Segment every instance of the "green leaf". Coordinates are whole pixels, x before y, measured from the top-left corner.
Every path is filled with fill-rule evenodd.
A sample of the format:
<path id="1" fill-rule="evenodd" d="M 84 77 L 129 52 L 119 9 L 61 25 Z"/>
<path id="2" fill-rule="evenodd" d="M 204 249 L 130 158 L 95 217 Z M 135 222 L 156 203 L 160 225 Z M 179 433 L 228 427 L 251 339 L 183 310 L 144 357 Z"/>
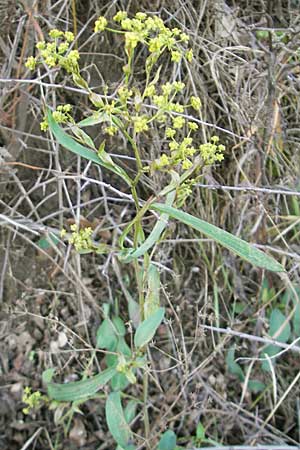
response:
<path id="1" fill-rule="evenodd" d="M 156 244 L 159 240 L 168 223 L 169 214 L 162 214 L 158 221 L 156 223 L 153 229 L 145 241 L 138 248 L 133 251 L 127 251 L 124 257 L 122 253 L 118 255 L 120 260 L 125 263 L 128 263 L 139 257 L 144 255 L 148 250 Z M 174 190 L 167 195 L 166 200 L 166 205 L 172 205 L 174 201 L 176 193 Z"/>
<path id="2" fill-rule="evenodd" d="M 116 367 L 116 366 L 118 362 L 118 356 L 115 354 L 110 353 L 106 353 L 105 358 L 106 363 L 108 367 L 113 368 L 111 367 Z"/>
<path id="3" fill-rule="evenodd" d="M 300 337 L 300 301 L 298 300 L 296 307 L 295 312 L 293 316 L 293 330 L 296 336 L 299 337 Z"/>
<path id="4" fill-rule="evenodd" d="M 122 391 L 128 386 L 129 382 L 125 374 L 117 372 L 112 378 L 110 382 L 112 389 L 115 391 L 119 390 Z M 123 336 L 119 337 L 117 345 L 115 349 L 116 352 L 130 358 L 131 356 L 131 351 L 125 340 Z M 106 363 L 108 367 L 116 367 L 118 363 L 118 355 L 114 354 L 107 353 L 105 356 Z"/>
<path id="5" fill-rule="evenodd" d="M 249 380 L 248 385 L 247 384 L 248 389 L 256 394 L 263 391 L 266 387 L 264 383 L 258 380 Z"/>
<path id="6" fill-rule="evenodd" d="M 270 328 L 269 333 L 273 338 L 284 323 L 286 321 L 286 317 L 281 312 L 279 309 L 273 309 L 270 318 Z M 291 328 L 289 322 L 287 322 L 283 329 L 278 336 L 275 337 L 275 338 L 278 342 L 285 343 L 288 341 L 291 333 Z"/>
<path id="7" fill-rule="evenodd" d="M 106 349 L 112 352 L 115 351 L 117 346 L 118 340 L 115 330 L 110 319 L 105 319 L 101 324 L 97 331 L 97 339 L 96 344 L 97 348 Z"/>
<path id="8" fill-rule="evenodd" d="M 118 316 L 113 316 L 112 319 L 113 325 L 115 326 L 116 332 L 117 332 L 119 336 L 125 336 L 126 330 L 124 323 L 120 317 Z"/>
<path id="9" fill-rule="evenodd" d="M 152 315 L 141 323 L 138 327 L 135 333 L 134 339 L 134 343 L 137 348 L 145 346 L 154 336 L 158 327 L 161 323 L 164 317 L 165 309 L 161 307 Z"/>
<path id="10" fill-rule="evenodd" d="M 117 443 L 122 447 L 126 447 L 128 445 L 131 435 L 131 431 L 126 421 L 122 407 L 120 393 L 118 392 L 110 393 L 107 399 L 105 408 L 106 418 L 107 423 L 109 430 Z"/>
<path id="11" fill-rule="evenodd" d="M 54 368 L 50 368 L 44 371 L 43 370 L 42 376 L 42 380 L 43 384 L 49 384 L 52 380 L 53 377 L 55 373 L 55 369 Z"/>
<path id="12" fill-rule="evenodd" d="M 95 144 L 94 143 L 90 136 L 82 130 L 77 126 L 76 125 L 72 125 L 71 130 L 74 135 L 81 143 L 90 147 L 95 150 L 96 150 Z"/>
<path id="13" fill-rule="evenodd" d="M 118 445 L 116 449 L 117 450 L 136 450 L 136 447 L 133 445 L 131 444 L 125 447 L 122 447 Z"/>
<path id="14" fill-rule="evenodd" d="M 240 381 L 244 381 L 245 378 L 244 373 L 242 369 L 239 364 L 235 361 L 235 346 L 232 346 L 228 351 L 226 358 L 226 361 L 228 372 L 233 375 L 237 376 L 240 380 Z"/>
<path id="15" fill-rule="evenodd" d="M 273 298 L 275 297 L 276 293 L 274 288 L 269 286 L 269 283 L 266 277 L 264 277 L 262 281 L 260 292 L 260 301 L 265 304 L 272 301 Z"/>
<path id="16" fill-rule="evenodd" d="M 126 342 L 124 338 L 125 337 L 120 337 L 118 341 L 117 349 L 116 350 L 117 352 L 122 354 L 126 357 L 131 357 L 131 350 L 127 343 Z"/>
<path id="17" fill-rule="evenodd" d="M 54 234 L 50 233 L 49 235 L 42 238 L 37 242 L 37 245 L 43 250 L 47 250 L 53 246 L 58 244 L 59 240 Z M 52 242 L 52 246 L 51 244 Z"/>
<path id="18" fill-rule="evenodd" d="M 136 415 L 136 411 L 138 404 L 139 403 L 135 400 L 130 400 L 127 404 L 127 405 L 124 412 L 125 418 L 127 423 L 130 424 L 135 417 Z"/>
<path id="19" fill-rule="evenodd" d="M 267 346 L 266 346 L 261 353 L 260 357 L 262 358 L 266 358 L 266 355 L 271 358 L 272 358 L 271 361 L 267 360 L 263 360 L 262 363 L 262 369 L 267 372 L 268 372 L 271 370 L 270 366 L 270 362 L 273 366 L 275 363 L 275 361 L 273 357 L 275 356 L 280 352 L 281 348 L 275 345 L 271 344 Z"/>
<path id="20" fill-rule="evenodd" d="M 171 430 L 167 430 L 162 436 L 159 442 L 158 446 L 158 450 L 174 450 L 176 447 L 176 437 L 175 433 Z"/>
<path id="21" fill-rule="evenodd" d="M 158 270 L 156 266 L 151 263 L 148 268 L 147 275 L 148 287 L 145 299 L 144 308 L 144 316 L 146 319 L 156 312 L 160 305 L 160 275 Z"/>
<path id="22" fill-rule="evenodd" d="M 93 395 L 102 387 L 116 374 L 116 370 L 113 368 L 109 368 L 91 378 L 75 382 L 72 382 L 64 384 L 49 383 L 47 386 L 48 396 L 52 399 L 59 401 L 68 401 L 73 402 Z"/>
<path id="23" fill-rule="evenodd" d="M 137 328 L 140 322 L 140 309 L 139 305 L 131 296 L 127 296 L 128 304 L 128 309 L 129 317 L 133 324 L 134 328 Z"/>
<path id="24" fill-rule="evenodd" d="M 109 115 L 104 112 L 99 112 L 95 111 L 92 115 L 81 121 L 78 124 L 79 127 L 93 126 L 94 125 L 105 122 L 110 122 L 110 118 Z"/>
<path id="25" fill-rule="evenodd" d="M 131 180 L 125 171 L 116 164 L 113 161 L 110 157 L 105 151 L 101 152 L 101 156 L 97 155 L 94 151 L 82 145 L 75 140 L 66 133 L 64 131 L 55 121 L 50 110 L 48 108 L 47 118 L 50 129 L 60 144 L 72 152 L 80 156 L 104 167 L 118 175 L 131 187 Z"/>
<path id="26" fill-rule="evenodd" d="M 111 380 L 110 384 L 113 391 L 121 391 L 125 390 L 128 385 L 129 385 L 129 381 L 126 376 L 125 374 L 119 372 L 114 375 L 114 376 Z"/>
<path id="27" fill-rule="evenodd" d="M 201 440 L 205 439 L 205 429 L 201 422 L 199 422 L 196 429 L 196 436 L 197 440 L 203 441 Z"/>
<path id="28" fill-rule="evenodd" d="M 207 222 L 197 218 L 189 214 L 167 205 L 158 203 L 153 203 L 151 209 L 164 213 L 199 231 L 249 262 L 259 267 L 267 269 L 271 271 L 280 272 L 284 271 L 284 268 L 276 260 L 257 249 L 245 241 Z"/>
<path id="29" fill-rule="evenodd" d="M 273 338 L 282 343 L 286 343 L 289 339 L 291 334 L 291 327 L 288 321 L 278 336 L 275 335 L 282 326 L 286 320 L 286 318 L 279 309 L 273 309 L 271 313 L 270 320 L 270 324 L 269 335 Z M 283 349 L 275 345 L 271 344 L 266 347 L 266 348 L 262 350 L 261 357 L 265 357 L 266 354 L 270 357 L 273 357 Z M 270 365 L 268 360 L 262 361 L 262 369 L 265 371 L 270 371 Z M 273 359 L 271 361 L 273 365 L 276 360 Z"/>
<path id="30" fill-rule="evenodd" d="M 295 307 L 295 310 L 292 321 L 293 327 L 293 331 L 296 337 L 300 337 L 300 290 L 299 286 L 294 285 L 292 289 L 287 289 L 284 295 L 282 296 L 281 301 L 285 306 L 287 305 L 289 300 L 292 299 L 292 301 Z"/>

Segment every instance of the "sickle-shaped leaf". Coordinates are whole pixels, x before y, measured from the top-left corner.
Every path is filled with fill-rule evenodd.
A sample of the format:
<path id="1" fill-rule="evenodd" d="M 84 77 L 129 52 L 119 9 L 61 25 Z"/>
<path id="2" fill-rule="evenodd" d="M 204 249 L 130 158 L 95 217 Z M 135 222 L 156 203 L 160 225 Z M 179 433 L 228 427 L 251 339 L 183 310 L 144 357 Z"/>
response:
<path id="1" fill-rule="evenodd" d="M 285 268 L 273 258 L 264 253 L 245 241 L 207 222 L 197 218 L 189 214 L 165 204 L 155 203 L 150 208 L 165 214 L 166 214 L 199 231 L 223 246 L 254 265 L 276 272 L 283 272 Z"/>
<path id="2" fill-rule="evenodd" d="M 64 384 L 49 383 L 47 386 L 48 396 L 52 399 L 59 401 L 73 402 L 93 395 L 102 387 L 117 373 L 115 368 L 109 368 L 91 378 L 75 382 L 72 382 Z"/>
<path id="3" fill-rule="evenodd" d="M 131 180 L 127 173 L 112 160 L 108 153 L 103 150 L 100 156 L 92 150 L 82 145 L 75 140 L 66 133 L 57 123 L 53 118 L 51 111 L 48 108 L 47 117 L 49 127 L 59 143 L 66 148 L 77 155 L 94 162 L 104 167 L 118 175 L 131 187 Z"/>

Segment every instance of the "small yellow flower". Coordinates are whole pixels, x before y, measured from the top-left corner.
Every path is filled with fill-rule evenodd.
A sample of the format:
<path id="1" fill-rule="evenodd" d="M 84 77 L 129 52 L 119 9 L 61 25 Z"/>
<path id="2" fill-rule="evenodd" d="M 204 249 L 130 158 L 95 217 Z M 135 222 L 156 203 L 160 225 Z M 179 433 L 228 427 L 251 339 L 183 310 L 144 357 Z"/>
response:
<path id="1" fill-rule="evenodd" d="M 135 49 L 140 40 L 139 34 L 135 32 L 126 32 L 125 35 L 125 45 L 126 49 L 131 50 Z"/>
<path id="2" fill-rule="evenodd" d="M 172 151 L 174 151 L 178 149 L 179 147 L 179 143 L 175 141 L 173 141 L 169 143 L 169 149 Z"/>
<path id="3" fill-rule="evenodd" d="M 175 130 L 171 128 L 167 128 L 165 134 L 167 138 L 173 138 L 175 135 L 176 134 L 176 130 Z"/>
<path id="4" fill-rule="evenodd" d="M 188 62 L 192 62 L 193 56 L 193 50 L 191 49 L 189 49 L 186 53 L 185 55 Z"/>
<path id="5" fill-rule="evenodd" d="M 65 52 L 67 51 L 69 47 L 69 43 L 67 42 L 63 42 L 59 45 L 58 49 L 58 53 L 61 54 L 67 53 Z"/>
<path id="6" fill-rule="evenodd" d="M 187 170 L 193 166 L 192 162 L 190 160 L 186 159 L 185 159 L 182 164 L 182 168 L 183 170 Z"/>
<path id="7" fill-rule="evenodd" d="M 190 100 L 192 108 L 198 111 L 201 107 L 201 101 L 199 97 L 193 96 L 192 96 Z"/>
<path id="8" fill-rule="evenodd" d="M 219 142 L 219 137 L 214 135 L 214 136 L 211 137 L 211 141 L 215 144 Z"/>
<path id="9" fill-rule="evenodd" d="M 51 56 L 48 56 L 45 60 L 46 65 L 48 65 L 51 69 L 51 67 L 55 67 L 56 65 L 56 59 L 55 57 L 50 55 Z"/>
<path id="10" fill-rule="evenodd" d="M 57 29 L 52 29 L 51 31 L 50 29 L 49 35 L 52 39 L 56 39 L 62 37 L 64 33 L 61 31 Z"/>
<path id="11" fill-rule="evenodd" d="M 181 58 L 181 53 L 178 51 L 172 51 L 171 54 L 171 61 L 179 63 L 177 62 L 180 62 Z"/>
<path id="12" fill-rule="evenodd" d="M 156 95 L 156 90 L 154 85 L 151 85 L 147 87 L 144 92 L 144 97 L 154 97 L 152 96 Z"/>
<path id="13" fill-rule="evenodd" d="M 61 229 L 60 233 L 60 237 L 63 238 L 64 238 L 67 233 L 67 232 L 64 228 L 62 229 Z"/>
<path id="14" fill-rule="evenodd" d="M 65 38 L 67 42 L 73 42 L 75 38 L 73 32 L 67 31 L 64 34 Z"/>
<path id="15" fill-rule="evenodd" d="M 37 62 L 35 58 L 32 56 L 30 56 L 27 60 L 25 64 L 25 67 L 31 70 L 34 70 L 36 66 Z"/>
<path id="16" fill-rule="evenodd" d="M 180 38 L 182 42 L 187 43 L 189 40 L 189 36 L 185 33 L 184 32 L 180 34 Z"/>
<path id="17" fill-rule="evenodd" d="M 185 83 L 181 82 L 173 82 L 173 86 L 175 91 L 177 92 L 181 92 L 185 87 Z"/>
<path id="18" fill-rule="evenodd" d="M 101 16 L 96 20 L 94 30 L 95 33 L 99 32 L 104 31 L 107 25 L 107 19 L 103 16 Z"/>
<path id="19" fill-rule="evenodd" d="M 175 116 L 177 117 L 173 118 L 173 128 L 176 129 L 180 129 L 184 127 L 185 123 L 185 119 L 181 116 Z"/>
<path id="20" fill-rule="evenodd" d="M 46 131 L 48 130 L 49 126 L 47 120 L 45 120 L 40 123 L 40 127 L 41 131 L 47 132 Z"/>
<path id="21" fill-rule="evenodd" d="M 134 131 L 137 133 L 141 132 L 146 131 L 149 129 L 147 122 L 148 122 L 148 117 L 146 116 L 135 116 L 134 118 L 133 116 Z"/>
<path id="22" fill-rule="evenodd" d="M 147 14 L 141 12 L 137 12 L 135 16 L 136 18 L 137 19 L 141 21 L 143 21 L 147 18 Z"/>
<path id="23" fill-rule="evenodd" d="M 36 48 L 39 50 L 44 50 L 46 47 L 46 43 L 43 41 L 41 41 L 36 44 Z"/>
<path id="24" fill-rule="evenodd" d="M 181 30 L 180 29 L 175 27 L 175 28 L 172 29 L 172 32 L 174 36 L 179 36 L 181 32 Z"/>
<path id="25" fill-rule="evenodd" d="M 198 129 L 198 125 L 194 122 L 190 122 L 189 120 L 188 125 L 189 129 L 193 131 L 196 131 Z"/>
<path id="26" fill-rule="evenodd" d="M 178 103 L 171 103 L 170 106 L 171 110 L 178 113 L 183 113 L 184 111 L 184 106 L 177 102 Z"/>
<path id="27" fill-rule="evenodd" d="M 113 18 L 114 21 L 119 22 L 120 22 L 127 18 L 127 12 L 125 11 L 118 11 L 116 15 Z"/>
<path id="28" fill-rule="evenodd" d="M 161 155 L 161 156 L 159 160 L 159 166 L 162 167 L 168 165 L 169 165 L 169 159 L 167 155 L 165 154 Z"/>
<path id="29" fill-rule="evenodd" d="M 104 131 L 108 134 L 108 135 L 113 136 L 118 132 L 118 128 L 114 126 L 108 126 L 110 127 L 106 127 Z"/>

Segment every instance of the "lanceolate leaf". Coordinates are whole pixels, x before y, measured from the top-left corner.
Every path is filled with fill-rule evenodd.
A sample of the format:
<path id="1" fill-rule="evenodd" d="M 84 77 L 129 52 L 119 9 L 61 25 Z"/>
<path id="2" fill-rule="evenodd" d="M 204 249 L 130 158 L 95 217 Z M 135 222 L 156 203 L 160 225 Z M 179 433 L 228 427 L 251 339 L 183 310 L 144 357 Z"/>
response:
<path id="1" fill-rule="evenodd" d="M 78 126 L 83 127 L 92 126 L 101 123 L 110 121 L 110 119 L 109 115 L 104 112 L 101 112 L 95 111 L 92 115 L 84 119 L 78 123 Z"/>
<path id="2" fill-rule="evenodd" d="M 189 214 L 167 205 L 158 203 L 154 203 L 150 208 L 165 214 L 166 214 L 199 231 L 223 246 L 254 265 L 276 272 L 281 272 L 285 270 L 276 260 L 264 253 L 245 241 L 207 222 L 197 218 Z"/>
<path id="3" fill-rule="evenodd" d="M 111 379 L 117 372 L 115 368 L 109 368 L 91 378 L 84 380 L 62 384 L 50 383 L 47 385 L 48 395 L 50 398 L 59 401 L 73 402 L 93 395 Z"/>
<path id="4" fill-rule="evenodd" d="M 127 263 L 143 255 L 152 247 L 158 242 L 163 232 L 167 226 L 168 222 L 169 214 L 162 214 L 149 235 L 145 241 L 136 249 L 132 251 L 127 251 L 125 255 L 121 252 L 119 256 L 123 263 Z M 178 174 L 173 170 L 171 173 L 172 180 L 170 184 L 165 188 L 165 190 L 161 191 L 159 195 L 165 195 L 164 191 L 166 190 L 167 195 L 166 196 L 166 205 L 171 206 L 175 200 L 176 192 L 176 187 L 179 185 L 180 181 Z M 168 190 L 171 189 L 171 192 Z M 121 244 L 122 247 L 122 241 Z"/>
<path id="5" fill-rule="evenodd" d="M 159 299 L 160 291 L 160 276 L 159 272 L 157 268 L 154 264 L 150 263 L 147 273 L 147 277 L 148 287 L 145 299 L 144 306 L 144 315 L 146 319 L 156 312 L 160 305 L 160 297 Z"/>
<path id="6" fill-rule="evenodd" d="M 117 443 L 122 447 L 126 447 L 131 436 L 131 431 L 127 422 L 125 418 L 121 402 L 120 392 L 114 392 L 109 395 L 107 399 L 105 408 L 107 425 L 112 435 Z"/>
<path id="7" fill-rule="evenodd" d="M 59 143 L 66 148 L 76 154 L 84 158 L 94 162 L 110 170 L 124 179 L 128 185 L 131 185 L 131 180 L 124 170 L 114 163 L 110 156 L 103 150 L 100 156 L 92 150 L 82 145 L 75 140 L 66 133 L 64 131 L 55 121 L 50 110 L 48 110 L 47 116 L 49 127 Z"/>
<path id="8" fill-rule="evenodd" d="M 148 343 L 153 338 L 155 334 L 157 329 L 161 323 L 164 317 L 165 309 L 160 307 L 157 311 L 139 325 L 136 331 L 134 338 L 134 343 L 137 348 L 142 347 Z"/>
<path id="9" fill-rule="evenodd" d="M 145 241 L 135 250 L 127 255 L 123 258 L 121 258 L 122 262 L 128 263 L 137 258 L 144 255 L 148 250 L 156 244 L 159 240 L 168 223 L 168 218 L 169 218 L 168 214 L 162 214 L 160 218 L 156 223 L 153 229 Z M 166 201 L 166 205 L 170 205 L 174 202 L 175 196 L 175 190 L 167 195 Z"/>

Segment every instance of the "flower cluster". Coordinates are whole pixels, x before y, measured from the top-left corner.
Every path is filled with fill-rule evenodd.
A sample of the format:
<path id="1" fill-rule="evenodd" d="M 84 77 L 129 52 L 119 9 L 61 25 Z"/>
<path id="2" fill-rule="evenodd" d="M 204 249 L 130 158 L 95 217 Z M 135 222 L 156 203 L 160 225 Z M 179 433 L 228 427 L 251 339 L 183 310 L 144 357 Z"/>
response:
<path id="1" fill-rule="evenodd" d="M 70 238 L 69 239 L 69 243 L 73 245 L 78 252 L 84 252 L 92 250 L 94 247 L 93 242 L 91 237 L 93 232 L 92 228 L 90 227 L 79 229 L 78 228 L 76 224 L 72 224 L 70 227 L 72 232 L 72 234 Z"/>
<path id="2" fill-rule="evenodd" d="M 107 25 L 107 19 L 105 17 L 101 16 L 96 20 L 94 28 L 94 31 L 95 33 L 104 31 Z"/>
<path id="3" fill-rule="evenodd" d="M 31 70 L 34 70 L 38 64 L 45 63 L 50 68 L 57 66 L 64 68 L 69 73 L 79 73 L 78 63 L 79 57 L 79 52 L 76 50 L 69 50 L 70 44 L 74 39 L 73 33 L 69 31 L 65 32 L 56 29 L 52 29 L 49 33 L 50 42 L 41 41 L 37 43 L 36 47 L 39 51 L 39 55 L 35 57 L 31 56 L 26 60 L 25 66 Z"/>
<path id="4" fill-rule="evenodd" d="M 191 136 L 191 132 L 196 131 L 198 127 L 195 122 L 188 122 L 187 124 L 190 131 L 189 131 L 188 135 L 181 140 L 176 136 L 178 129 L 185 127 L 185 119 L 181 116 L 176 116 L 173 120 L 173 128 L 166 128 L 166 138 L 170 138 L 169 145 L 170 154 L 163 153 L 160 157 L 152 163 L 152 169 L 161 170 L 169 170 L 170 168 L 179 167 L 184 171 L 190 169 L 193 165 L 193 160 L 196 155 L 200 156 L 205 165 L 211 165 L 224 159 L 223 153 L 225 149 L 225 145 L 218 144 L 219 140 L 218 136 L 213 136 L 210 142 L 200 145 L 197 149 L 193 144 L 193 139 Z"/>
<path id="5" fill-rule="evenodd" d="M 192 189 L 196 182 L 196 180 L 194 179 L 190 179 L 185 182 L 181 184 L 178 188 L 176 192 L 176 205 L 178 208 L 182 207 L 185 203 L 187 199 L 192 193 Z"/>
<path id="6" fill-rule="evenodd" d="M 178 28 L 174 28 L 170 29 L 164 25 L 163 20 L 156 16 L 150 16 L 139 11 L 133 18 L 129 18 L 126 11 L 119 11 L 113 18 L 114 22 L 118 23 L 125 36 L 125 50 L 129 60 L 131 62 L 133 52 L 139 43 L 146 45 L 150 53 L 149 61 L 151 66 L 166 49 L 170 52 L 172 62 L 180 62 L 181 58 L 185 55 L 187 61 L 191 62 L 192 58 L 192 49 L 184 50 L 181 44 L 187 44 L 189 40 L 189 36 Z M 101 15 L 95 23 L 94 32 L 104 31 L 107 25 L 107 19 Z M 129 70 L 128 64 L 124 68 L 125 72 Z"/>
<path id="7" fill-rule="evenodd" d="M 210 142 L 200 145 L 200 148 L 199 148 L 201 156 L 203 160 L 206 165 L 210 165 L 216 162 L 221 162 L 224 158 L 223 152 L 225 151 L 225 146 L 221 144 L 218 144 L 219 140 L 220 139 L 216 136 L 212 136 L 211 138 L 211 142 Z"/>
<path id="8" fill-rule="evenodd" d="M 27 405 L 22 411 L 25 415 L 29 414 L 31 410 L 40 408 L 42 406 L 43 402 L 48 401 L 47 397 L 42 395 L 41 392 L 37 391 L 36 392 L 32 392 L 31 388 L 27 386 L 27 387 L 24 388 L 24 392 L 22 398 L 22 402 L 26 404 Z"/>
<path id="9" fill-rule="evenodd" d="M 59 105 L 53 113 L 53 116 L 54 120 L 58 123 L 60 123 L 75 122 L 70 114 L 72 107 L 69 103 L 64 105 Z M 44 116 L 44 120 L 40 123 L 40 127 L 42 131 L 47 131 L 48 129 L 48 121 L 46 116 Z"/>

